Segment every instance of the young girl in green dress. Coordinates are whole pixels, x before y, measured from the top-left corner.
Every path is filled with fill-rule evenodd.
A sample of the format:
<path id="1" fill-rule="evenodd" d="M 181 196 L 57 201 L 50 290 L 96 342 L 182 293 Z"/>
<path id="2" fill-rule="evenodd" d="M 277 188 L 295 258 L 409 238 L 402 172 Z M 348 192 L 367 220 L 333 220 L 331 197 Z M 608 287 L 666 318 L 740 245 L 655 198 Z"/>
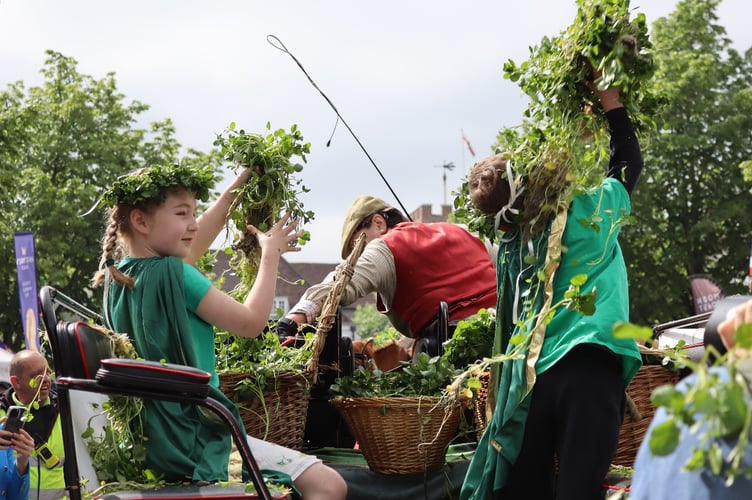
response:
<path id="1" fill-rule="evenodd" d="M 280 257 L 283 253 L 301 250 L 294 245 L 300 235 L 287 214 L 265 234 L 250 225 L 249 230 L 257 237 L 262 253 L 256 281 L 242 304 L 216 288 L 194 265 L 223 228 L 237 187 L 247 180 L 249 172 L 243 171 L 212 205 L 197 219 L 197 199 L 206 200 L 215 176 L 210 168 L 198 169 L 177 165 L 144 168 L 117 180 L 103 196 L 103 201 L 110 205 L 109 221 L 103 241 L 102 261 L 93 284 L 105 283 L 105 312 L 113 331 L 128 333 L 137 351 L 143 358 L 193 366 L 211 374 L 211 395 L 236 412 L 236 407 L 218 390 L 218 378 L 215 368 L 214 327 L 242 336 L 255 337 L 265 328 L 272 306 Z M 170 478 L 206 482 L 226 480 L 231 441 L 228 429 L 206 417 L 198 407 L 158 401 L 146 401 L 142 416 L 147 437 L 147 464 Z M 248 436 L 248 441 L 260 469 L 269 469 L 289 475 L 304 499 L 343 499 L 346 495 L 346 484 L 339 474 L 314 457 Z"/>

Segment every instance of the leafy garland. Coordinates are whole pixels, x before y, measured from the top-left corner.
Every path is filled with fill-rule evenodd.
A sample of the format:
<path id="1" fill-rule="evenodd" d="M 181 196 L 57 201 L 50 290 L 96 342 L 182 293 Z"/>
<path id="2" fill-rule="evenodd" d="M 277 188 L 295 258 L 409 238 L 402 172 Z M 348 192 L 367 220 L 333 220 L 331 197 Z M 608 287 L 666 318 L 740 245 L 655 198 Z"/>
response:
<path id="1" fill-rule="evenodd" d="M 593 93 L 583 82 L 593 79 L 593 68 L 602 74 L 596 81 L 598 88 L 619 87 L 622 101 L 638 133 L 654 127 L 654 118 L 663 102 L 644 85 L 654 72 L 645 16 L 640 13 L 630 20 L 628 0 L 577 0 L 578 10 L 574 23 L 556 37 L 544 37 L 538 46 L 530 48 L 530 59 L 518 65 L 511 60 L 504 64 L 504 77 L 517 83 L 530 100 L 521 126 L 504 128 L 499 132 L 497 151 L 502 152 L 511 160 L 520 187 L 527 189 L 520 228 L 529 236 L 541 232 L 560 205 L 566 205 L 577 192 L 600 181 L 603 176 L 602 159 L 608 157 L 605 114 L 600 106 L 592 103 Z M 493 216 L 480 212 L 470 200 L 468 183 L 466 179 L 455 194 L 453 218 L 481 236 L 494 241 L 497 237 Z M 592 139 L 586 142 L 581 139 L 591 135 Z"/>
<path id="2" fill-rule="evenodd" d="M 201 166 L 196 166 L 185 163 L 179 163 L 172 165 L 156 165 L 140 169 L 118 178 L 101 196 L 101 201 L 106 206 L 112 206 L 116 204 L 126 204 L 132 206 L 141 206 L 145 201 L 155 200 L 159 203 L 164 200 L 169 189 L 177 187 L 184 187 L 200 201 L 208 200 L 210 191 L 218 180 L 211 165 Z"/>

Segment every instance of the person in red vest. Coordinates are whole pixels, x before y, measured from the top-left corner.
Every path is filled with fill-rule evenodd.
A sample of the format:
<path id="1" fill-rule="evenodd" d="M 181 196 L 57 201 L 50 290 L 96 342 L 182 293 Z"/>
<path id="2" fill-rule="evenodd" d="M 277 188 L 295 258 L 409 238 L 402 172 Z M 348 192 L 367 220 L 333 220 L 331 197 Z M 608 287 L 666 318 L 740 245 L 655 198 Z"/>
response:
<path id="1" fill-rule="evenodd" d="M 433 223 L 409 222 L 401 212 L 377 197 L 364 195 L 357 198 L 347 211 L 342 231 L 341 252 L 343 260 L 347 257 L 361 233 L 365 233 L 367 243 L 354 268 L 353 275 L 341 298 L 341 305 L 347 305 L 375 291 L 379 311 L 386 314 L 394 327 L 404 335 L 413 338 L 421 338 L 430 335 L 435 327 L 439 303 L 443 301 L 447 303 L 450 324 L 471 316 L 481 309 L 496 307 L 496 279 L 495 268 L 484 243 L 459 225 L 443 222 Z M 284 333 L 289 329 L 296 332 L 298 324 L 314 323 L 333 284 L 334 273 L 330 273 L 321 284 L 311 286 L 280 323 Z"/>

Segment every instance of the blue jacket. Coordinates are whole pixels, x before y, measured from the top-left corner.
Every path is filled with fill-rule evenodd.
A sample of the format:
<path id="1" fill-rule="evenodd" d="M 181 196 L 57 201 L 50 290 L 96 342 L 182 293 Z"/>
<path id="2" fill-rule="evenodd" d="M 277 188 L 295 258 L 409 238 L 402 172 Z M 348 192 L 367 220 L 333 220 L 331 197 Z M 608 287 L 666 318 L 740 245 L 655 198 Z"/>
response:
<path id="1" fill-rule="evenodd" d="M 29 477 L 28 466 L 26 473 L 21 475 L 16 467 L 14 452 L 10 447 L 4 450 L 0 450 L 0 497 L 9 500 L 24 500 L 28 499 L 29 491 Z"/>

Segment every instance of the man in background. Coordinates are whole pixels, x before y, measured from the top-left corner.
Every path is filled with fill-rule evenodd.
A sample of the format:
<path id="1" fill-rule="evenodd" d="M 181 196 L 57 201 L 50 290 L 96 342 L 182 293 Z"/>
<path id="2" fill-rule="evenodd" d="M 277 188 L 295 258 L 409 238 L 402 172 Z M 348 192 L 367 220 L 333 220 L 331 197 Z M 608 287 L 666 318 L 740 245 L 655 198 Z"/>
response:
<path id="1" fill-rule="evenodd" d="M 11 387 L 0 395 L 0 416 L 5 415 L 9 406 L 22 405 L 27 407 L 32 418 L 25 421 L 24 428 L 34 439 L 34 450 L 29 459 L 30 485 L 29 500 L 54 500 L 67 498 L 63 471 L 64 451 L 57 395 L 52 386 L 50 375 L 51 371 L 45 357 L 37 351 L 23 350 L 15 354 L 10 362 L 9 371 Z"/>

